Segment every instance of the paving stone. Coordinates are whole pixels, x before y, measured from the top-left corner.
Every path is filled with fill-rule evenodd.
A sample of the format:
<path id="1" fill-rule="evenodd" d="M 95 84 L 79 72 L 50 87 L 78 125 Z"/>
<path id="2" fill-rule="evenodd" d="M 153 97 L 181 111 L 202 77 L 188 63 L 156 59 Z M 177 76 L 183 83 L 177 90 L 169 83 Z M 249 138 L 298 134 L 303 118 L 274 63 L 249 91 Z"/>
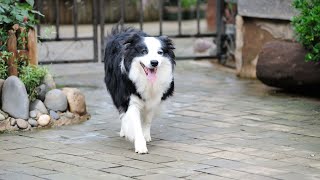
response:
<path id="1" fill-rule="evenodd" d="M 222 152 L 218 152 L 210 154 L 210 155 L 215 157 L 227 159 L 232 160 L 242 160 L 251 158 L 250 156 L 240 153 L 233 152 L 223 151 Z"/>
<path id="2" fill-rule="evenodd" d="M 120 164 L 124 166 L 132 167 L 133 168 L 140 169 L 144 170 L 146 166 L 147 167 L 149 168 L 147 169 L 152 169 L 165 167 L 164 165 L 152 163 L 140 161 L 138 160 L 132 160 L 128 161 L 125 161 L 117 163 Z"/>
<path id="3" fill-rule="evenodd" d="M 248 173 L 243 172 L 230 169 L 218 167 L 213 167 L 211 168 L 210 168 L 198 170 L 200 172 L 202 172 L 215 175 L 224 177 L 237 179 L 238 178 L 242 178 L 240 177 L 248 175 Z"/>
<path id="4" fill-rule="evenodd" d="M 106 172 L 114 174 L 122 175 L 128 177 L 142 176 L 144 175 L 151 174 L 147 172 L 148 171 L 133 168 L 129 167 L 121 166 L 123 167 L 110 168 L 103 170 Z"/>
<path id="5" fill-rule="evenodd" d="M 196 171 L 190 170 L 189 169 L 177 168 L 172 168 L 164 167 L 166 168 L 161 168 L 153 169 L 148 172 L 150 172 L 158 174 L 162 174 L 169 175 L 175 177 L 181 178 L 197 174 L 200 174 Z"/>
<path id="6" fill-rule="evenodd" d="M 190 176 L 185 179 L 187 179 L 194 180 L 192 179 L 203 180 L 214 180 L 212 179 L 217 180 L 231 180 L 231 178 L 228 178 L 220 176 L 210 174 L 204 173 L 200 173 L 202 174 L 194 175 Z"/>
<path id="7" fill-rule="evenodd" d="M 246 167 L 238 168 L 239 171 L 241 171 L 249 173 L 261 175 L 268 176 L 272 176 L 280 174 L 288 173 L 288 171 L 277 169 L 279 168 L 274 169 L 272 168 L 268 168 L 260 166 L 248 166 Z"/>
<path id="8" fill-rule="evenodd" d="M 20 173 L 7 173 L 5 174 L 0 174 L 0 179 L 8 179 L 12 180 L 15 179 L 19 180 L 17 179 L 30 180 L 43 180 L 43 178 L 41 178 L 34 176 L 24 174 Z"/>
<path id="9" fill-rule="evenodd" d="M 155 174 L 153 175 L 149 175 L 137 177 L 137 179 L 146 180 L 152 180 L 150 179 L 155 180 L 165 180 L 163 179 L 168 180 L 176 180 L 181 178 L 178 178 L 171 176 L 163 174 Z"/>
<path id="10" fill-rule="evenodd" d="M 186 161 L 173 161 L 175 162 L 163 163 L 163 165 L 168 166 L 174 168 L 179 168 L 189 170 L 193 170 L 191 171 L 202 169 L 213 167 L 211 165 L 209 166 L 210 165 L 201 164 L 197 164 L 192 162 Z"/>

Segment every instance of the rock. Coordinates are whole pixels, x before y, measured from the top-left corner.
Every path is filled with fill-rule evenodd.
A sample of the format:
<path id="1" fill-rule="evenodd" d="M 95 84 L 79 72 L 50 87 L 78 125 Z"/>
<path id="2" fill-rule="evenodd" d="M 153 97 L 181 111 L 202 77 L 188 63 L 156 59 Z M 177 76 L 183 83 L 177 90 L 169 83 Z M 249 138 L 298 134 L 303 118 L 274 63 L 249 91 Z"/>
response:
<path id="1" fill-rule="evenodd" d="M 72 119 L 76 116 L 74 114 L 68 111 L 69 112 L 67 112 L 63 115 L 67 118 Z"/>
<path id="2" fill-rule="evenodd" d="M 38 113 L 40 113 L 36 110 L 33 110 L 29 112 L 29 116 L 32 118 L 36 118 Z"/>
<path id="3" fill-rule="evenodd" d="M 37 127 L 38 126 L 38 122 L 34 119 L 30 118 L 29 117 L 28 122 L 32 127 Z"/>
<path id="4" fill-rule="evenodd" d="M 38 99 L 39 99 L 44 102 L 46 93 L 50 90 L 49 87 L 48 87 L 44 84 L 42 84 L 36 88 L 37 98 Z"/>
<path id="5" fill-rule="evenodd" d="M 60 116 L 59 114 L 52 110 L 51 109 L 49 113 L 51 118 L 52 119 L 57 120 L 61 117 Z"/>
<path id="6" fill-rule="evenodd" d="M 18 77 L 14 76 L 10 76 L 4 83 L 2 90 L 2 110 L 6 112 L 11 116 L 15 118 L 28 119 L 29 115 L 29 101 L 27 92 L 25 87 L 21 80 Z"/>
<path id="7" fill-rule="evenodd" d="M 41 113 L 37 111 L 36 119 L 40 119 L 39 118 L 42 114 Z"/>
<path id="8" fill-rule="evenodd" d="M 4 115 L 0 113 L 0 121 L 2 121 L 6 119 Z"/>
<path id="9" fill-rule="evenodd" d="M 44 78 L 43 83 L 50 89 L 55 89 L 56 87 L 56 85 L 53 78 L 51 74 L 47 73 L 47 74 Z"/>
<path id="10" fill-rule="evenodd" d="M 8 130 L 15 131 L 19 130 L 19 128 L 17 124 L 9 128 L 8 129 Z"/>
<path id="11" fill-rule="evenodd" d="M 4 79 L 0 79 L 0 108 L 1 106 L 1 100 L 2 88 L 5 81 Z"/>
<path id="12" fill-rule="evenodd" d="M 25 129 L 26 131 L 30 130 L 32 126 L 28 123 L 28 127 Z"/>
<path id="13" fill-rule="evenodd" d="M 38 120 L 39 121 L 37 121 L 39 125 L 44 126 L 48 125 L 50 121 L 50 116 L 48 115 L 41 115 Z"/>
<path id="14" fill-rule="evenodd" d="M 28 126 L 28 122 L 26 120 L 22 119 L 16 119 L 17 126 L 21 129 L 26 129 Z"/>
<path id="15" fill-rule="evenodd" d="M 6 119 L 10 116 L 6 113 L 0 110 L 0 112 L 5 118 Z"/>
<path id="16" fill-rule="evenodd" d="M 32 111 L 37 110 L 43 114 L 48 114 L 48 111 L 44 104 L 41 100 L 36 99 L 35 101 L 34 99 L 34 101 L 30 103 L 30 107 L 29 110 Z"/>
<path id="17" fill-rule="evenodd" d="M 304 58 L 305 58 L 306 51 L 301 45 L 297 43 L 278 41 L 273 41 L 264 45 L 258 59 L 257 68 L 257 78 L 261 81 L 267 85 L 281 88 L 285 88 L 294 90 L 298 90 L 315 89 L 320 87 L 320 62 L 305 62 Z"/>
<path id="18" fill-rule="evenodd" d="M 63 87 L 62 92 L 66 95 L 69 107 L 69 111 L 77 114 L 82 115 L 86 114 L 86 108 L 85 97 L 82 92 L 78 89 L 74 88 L 64 88 Z"/>
<path id="19" fill-rule="evenodd" d="M 4 130 L 8 129 L 6 128 L 11 126 L 10 123 L 9 119 L 7 119 L 3 121 L 0 121 L 0 132 L 2 131 L 6 131 Z"/>
<path id="20" fill-rule="evenodd" d="M 68 103 L 67 102 L 67 98 L 65 94 L 60 90 L 56 89 L 54 89 L 47 92 L 44 103 L 47 108 L 55 111 L 59 111 L 63 112 L 67 110 Z"/>
<path id="21" fill-rule="evenodd" d="M 17 119 L 11 118 L 10 119 L 10 124 L 11 126 L 15 126 L 17 121 L 15 120 Z"/>

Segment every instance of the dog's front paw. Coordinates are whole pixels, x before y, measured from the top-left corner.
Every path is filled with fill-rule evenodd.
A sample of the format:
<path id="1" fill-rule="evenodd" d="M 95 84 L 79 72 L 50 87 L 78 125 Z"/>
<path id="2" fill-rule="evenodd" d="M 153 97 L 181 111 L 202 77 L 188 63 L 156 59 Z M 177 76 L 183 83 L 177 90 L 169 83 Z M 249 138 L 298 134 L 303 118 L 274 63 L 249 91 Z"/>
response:
<path id="1" fill-rule="evenodd" d="M 152 140 L 151 136 L 149 135 L 151 134 L 144 134 L 144 139 L 145 137 L 146 142 L 151 142 Z"/>
<path id="2" fill-rule="evenodd" d="M 144 154 L 148 153 L 148 150 L 146 145 L 146 141 L 144 139 L 142 140 L 135 140 L 135 152 L 139 154 Z"/>
<path id="3" fill-rule="evenodd" d="M 119 132 L 120 137 L 125 137 L 125 135 L 123 129 L 121 127 L 120 134 Z"/>

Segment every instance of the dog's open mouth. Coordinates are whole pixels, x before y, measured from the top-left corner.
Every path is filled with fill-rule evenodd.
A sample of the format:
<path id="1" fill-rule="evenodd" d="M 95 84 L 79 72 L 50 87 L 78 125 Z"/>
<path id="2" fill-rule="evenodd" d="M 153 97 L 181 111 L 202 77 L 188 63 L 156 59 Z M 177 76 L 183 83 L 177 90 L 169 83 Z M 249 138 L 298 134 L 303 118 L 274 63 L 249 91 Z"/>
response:
<path id="1" fill-rule="evenodd" d="M 143 63 L 140 62 L 141 65 L 146 75 L 148 80 L 152 82 L 154 82 L 156 80 L 156 76 L 157 68 L 150 68 L 146 67 Z"/>

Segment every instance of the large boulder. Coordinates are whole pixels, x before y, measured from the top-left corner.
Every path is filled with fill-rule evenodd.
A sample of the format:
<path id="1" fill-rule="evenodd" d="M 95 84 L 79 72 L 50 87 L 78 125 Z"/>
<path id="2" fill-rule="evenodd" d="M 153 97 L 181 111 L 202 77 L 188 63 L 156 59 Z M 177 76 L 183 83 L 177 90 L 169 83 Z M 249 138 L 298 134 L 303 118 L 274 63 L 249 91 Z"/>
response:
<path id="1" fill-rule="evenodd" d="M 47 92 L 44 103 L 47 108 L 51 110 L 65 112 L 67 110 L 68 104 L 66 95 L 60 90 L 58 89 L 54 89 Z"/>
<path id="2" fill-rule="evenodd" d="M 0 108 L 1 106 L 1 100 L 2 88 L 5 81 L 4 79 L 0 79 Z"/>
<path id="3" fill-rule="evenodd" d="M 18 77 L 14 76 L 9 76 L 4 83 L 2 90 L 2 110 L 8 113 L 11 117 L 23 119 L 28 119 L 29 115 L 29 101 L 27 92 L 25 86 L 21 80 Z"/>
<path id="4" fill-rule="evenodd" d="M 81 92 L 79 89 L 73 88 L 63 88 L 62 90 L 63 92 L 67 97 L 69 107 L 69 111 L 77 114 L 82 115 L 86 114 L 87 111 L 86 110 L 85 96 Z"/>
<path id="5" fill-rule="evenodd" d="M 260 52 L 257 64 L 257 78 L 265 84 L 271 86 L 282 88 L 297 90 L 310 89 L 320 88 L 320 62 L 305 62 L 304 58 L 307 52 L 300 44 L 291 42 L 278 41 L 274 41 L 265 44 Z"/>

